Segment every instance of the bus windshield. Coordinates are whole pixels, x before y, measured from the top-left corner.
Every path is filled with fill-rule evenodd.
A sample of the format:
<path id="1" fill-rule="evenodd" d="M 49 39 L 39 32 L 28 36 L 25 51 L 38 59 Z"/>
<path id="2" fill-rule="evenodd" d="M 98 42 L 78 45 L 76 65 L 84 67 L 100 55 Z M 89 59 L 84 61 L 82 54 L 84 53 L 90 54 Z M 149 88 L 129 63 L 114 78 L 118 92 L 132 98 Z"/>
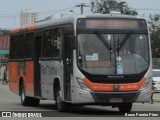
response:
<path id="1" fill-rule="evenodd" d="M 132 34 L 134 33 L 126 34 L 104 34 L 98 33 L 92 32 L 94 33 L 84 34 L 78 34 L 78 64 L 80 69 L 86 72 L 91 74 L 112 75 L 120 75 L 118 74 L 124 75 L 135 74 L 139 74 L 143 72 L 148 69 L 149 65 L 149 48 L 147 34 Z"/>

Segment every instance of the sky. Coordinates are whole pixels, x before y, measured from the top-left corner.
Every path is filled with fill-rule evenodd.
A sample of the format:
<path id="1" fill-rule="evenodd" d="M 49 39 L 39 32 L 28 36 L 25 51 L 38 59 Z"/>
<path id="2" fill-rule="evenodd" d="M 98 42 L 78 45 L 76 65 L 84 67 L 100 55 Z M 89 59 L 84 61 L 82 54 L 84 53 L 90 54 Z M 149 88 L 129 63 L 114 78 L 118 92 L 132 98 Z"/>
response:
<path id="1" fill-rule="evenodd" d="M 20 23 L 18 22 L 20 21 L 19 19 L 20 11 L 24 9 L 31 9 L 34 11 L 39 13 L 39 19 L 44 18 L 51 15 L 65 12 L 73 9 L 74 13 L 79 14 L 80 12 L 79 8 L 75 8 L 75 5 L 81 3 L 85 3 L 89 5 L 89 4 L 91 0 L 0 0 L 0 29 L 8 29 L 16 27 L 18 27 Z M 160 0 L 116 0 L 119 1 L 125 1 L 127 2 L 129 7 L 138 9 L 143 8 L 155 9 L 159 9 L 159 11 L 157 10 L 137 10 L 141 16 L 143 15 L 147 16 L 151 13 L 160 13 Z M 89 13 L 90 9 L 91 8 L 85 8 L 85 13 Z"/>

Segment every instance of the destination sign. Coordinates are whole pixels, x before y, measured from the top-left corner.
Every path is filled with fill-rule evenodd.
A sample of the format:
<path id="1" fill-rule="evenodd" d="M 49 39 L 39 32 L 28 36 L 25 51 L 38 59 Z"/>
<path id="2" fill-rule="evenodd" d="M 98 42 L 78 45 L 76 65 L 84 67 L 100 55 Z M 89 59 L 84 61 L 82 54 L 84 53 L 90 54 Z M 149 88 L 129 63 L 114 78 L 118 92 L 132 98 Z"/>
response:
<path id="1" fill-rule="evenodd" d="M 133 29 L 137 29 L 139 28 L 139 24 L 138 21 L 134 20 L 121 20 L 111 19 L 113 20 L 108 19 L 104 20 L 102 19 L 96 20 L 92 20 L 92 19 L 90 20 L 86 20 L 86 28 L 96 28 L 94 27 L 101 28 L 119 28 L 123 29 L 124 28 Z"/>
<path id="2" fill-rule="evenodd" d="M 129 29 L 132 30 L 145 30 L 147 29 L 147 25 L 144 19 L 138 19 L 140 20 L 136 19 L 79 19 L 77 22 L 77 28 L 80 29 L 110 29 L 121 30 L 119 29 L 125 30 L 123 29 L 127 30 Z"/>

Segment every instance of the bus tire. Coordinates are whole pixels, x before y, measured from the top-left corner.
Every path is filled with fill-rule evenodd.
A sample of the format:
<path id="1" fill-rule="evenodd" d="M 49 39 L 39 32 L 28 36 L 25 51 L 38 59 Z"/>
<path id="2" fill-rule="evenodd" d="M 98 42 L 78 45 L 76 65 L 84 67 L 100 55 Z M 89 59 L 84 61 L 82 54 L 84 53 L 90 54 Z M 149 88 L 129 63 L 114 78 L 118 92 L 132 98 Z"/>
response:
<path id="1" fill-rule="evenodd" d="M 56 91 L 56 106 L 59 112 L 63 112 L 67 111 L 67 103 L 63 102 L 62 100 L 62 96 L 60 88 L 60 86 L 57 86 Z"/>
<path id="2" fill-rule="evenodd" d="M 119 105 L 118 108 L 121 113 L 129 113 L 131 111 L 132 107 L 132 103 L 123 103 Z"/>
<path id="3" fill-rule="evenodd" d="M 35 98 L 31 97 L 27 97 L 25 92 L 24 83 L 22 82 L 20 89 L 21 105 L 22 104 L 24 106 L 38 106 L 40 102 L 40 99 Z"/>
<path id="4" fill-rule="evenodd" d="M 30 102 L 31 100 L 31 105 L 34 106 L 39 106 L 40 100 L 41 99 L 33 98 L 29 98 L 31 99 Z"/>
<path id="5" fill-rule="evenodd" d="M 21 103 L 23 106 L 27 106 L 30 105 L 31 101 L 31 99 L 30 98 L 26 96 L 24 84 L 22 81 L 20 88 L 20 91 Z"/>

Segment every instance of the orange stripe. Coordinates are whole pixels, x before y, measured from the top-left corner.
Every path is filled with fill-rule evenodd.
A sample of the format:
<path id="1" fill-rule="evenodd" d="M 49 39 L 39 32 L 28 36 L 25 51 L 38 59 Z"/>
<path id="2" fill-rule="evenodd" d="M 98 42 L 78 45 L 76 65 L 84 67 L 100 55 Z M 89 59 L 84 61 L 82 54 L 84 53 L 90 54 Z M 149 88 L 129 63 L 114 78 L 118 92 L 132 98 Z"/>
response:
<path id="1" fill-rule="evenodd" d="M 87 78 L 84 78 L 83 80 L 90 89 L 94 91 L 106 91 L 110 92 L 114 90 L 113 89 L 114 84 L 109 84 L 95 83 L 90 82 Z M 145 82 L 146 80 L 146 78 L 142 78 L 140 82 L 136 83 L 121 84 L 117 84 L 119 85 L 119 91 L 136 91 L 140 89 Z"/>
<path id="2" fill-rule="evenodd" d="M 136 91 L 140 89 L 143 85 L 147 79 L 146 78 L 142 78 L 140 82 L 136 83 L 124 84 L 120 84 L 119 87 L 119 91 Z"/>
<path id="3" fill-rule="evenodd" d="M 37 28 L 36 24 L 32 24 L 28 26 L 28 30 L 33 30 L 37 29 Z"/>
<path id="4" fill-rule="evenodd" d="M 12 34 L 20 32 L 20 27 L 18 28 L 16 28 L 12 30 L 11 31 Z"/>
<path id="5" fill-rule="evenodd" d="M 84 78 L 83 80 L 91 90 L 96 91 L 113 91 L 113 84 L 108 84 L 94 83 L 90 82 L 87 78 Z"/>
<path id="6" fill-rule="evenodd" d="M 19 27 L 12 30 L 11 31 L 12 34 L 20 32 L 20 30 L 25 30 L 27 28 L 29 30 L 33 30 L 37 29 L 37 25 L 36 24 L 32 24 L 28 26 L 29 27 L 25 26 Z"/>

